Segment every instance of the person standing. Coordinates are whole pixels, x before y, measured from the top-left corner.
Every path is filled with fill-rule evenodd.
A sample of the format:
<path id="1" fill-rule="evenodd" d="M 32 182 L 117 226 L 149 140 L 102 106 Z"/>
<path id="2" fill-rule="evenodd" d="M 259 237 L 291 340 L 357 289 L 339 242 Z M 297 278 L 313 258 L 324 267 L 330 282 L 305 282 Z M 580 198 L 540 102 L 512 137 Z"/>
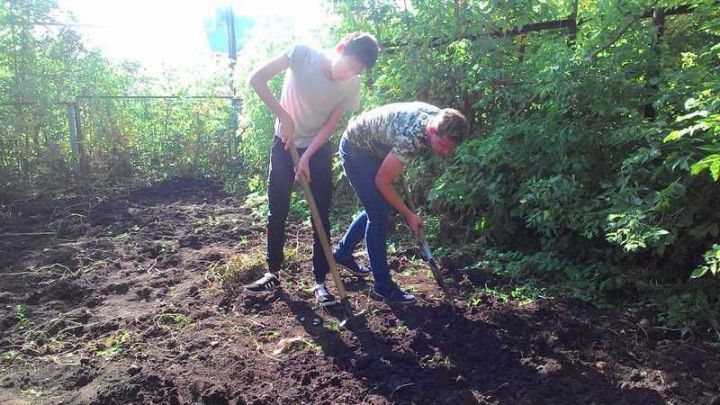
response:
<path id="1" fill-rule="evenodd" d="M 277 117 L 271 151 L 268 184 L 269 215 L 267 225 L 267 250 L 266 259 L 268 271 L 259 279 L 243 287 L 246 293 L 253 295 L 267 294 L 280 286 L 279 273 L 284 257 L 285 228 L 294 180 L 308 179 L 325 231 L 329 234 L 329 214 L 332 192 L 332 151 L 328 139 L 335 129 L 344 111 L 358 111 L 360 103 L 360 86 L 359 75 L 364 71 L 373 67 L 377 59 L 379 48 L 376 39 L 370 34 L 357 32 L 345 36 L 336 47 L 336 54 L 331 57 L 316 49 L 305 45 L 297 45 L 262 66 L 251 75 L 250 84 L 264 102 Z M 318 303 L 322 306 L 332 305 L 336 302 L 335 297 L 328 292 L 324 283 L 329 269 L 317 232 L 314 228 L 312 262 L 316 285 L 314 291 Z M 268 80 L 286 70 L 281 97 L 278 101 L 268 87 Z M 292 142 L 301 156 L 296 171 L 287 147 Z M 369 272 L 360 268 L 357 276 L 363 276 Z"/>

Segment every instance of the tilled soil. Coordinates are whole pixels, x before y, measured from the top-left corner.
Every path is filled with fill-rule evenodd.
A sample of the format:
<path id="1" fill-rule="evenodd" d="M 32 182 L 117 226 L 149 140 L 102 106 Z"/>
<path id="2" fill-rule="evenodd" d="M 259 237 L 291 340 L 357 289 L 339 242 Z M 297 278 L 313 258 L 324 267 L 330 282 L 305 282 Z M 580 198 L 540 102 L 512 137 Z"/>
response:
<path id="1" fill-rule="evenodd" d="M 632 318 L 571 300 L 543 298 L 527 303 L 483 293 L 486 286 L 508 285 L 485 269 L 446 270 L 459 297 L 455 308 L 445 303 L 427 268 L 410 254 L 393 257 L 398 283 L 417 293 L 416 306 L 394 308 L 368 297 L 369 283 L 349 277 L 345 278 L 356 315 L 349 330 L 338 326 L 339 308 L 323 311 L 313 302 L 310 262 L 311 229 L 306 221 L 291 220 L 288 226 L 288 267 L 282 274 L 283 289 L 267 297 L 248 297 L 241 291 L 242 280 L 250 275 L 229 274 L 227 269 L 249 257 L 262 259 L 265 224 L 237 199 L 224 194 L 220 185 L 204 181 L 175 180 L 111 197 L 104 195 L 78 197 L 68 200 L 36 200 L 2 206 L 0 236 L 0 403 L 84 404 L 157 403 L 184 404 L 367 404 L 584 403 L 681 404 L 720 403 L 720 348 L 709 343 L 669 339 L 646 320 Z"/>

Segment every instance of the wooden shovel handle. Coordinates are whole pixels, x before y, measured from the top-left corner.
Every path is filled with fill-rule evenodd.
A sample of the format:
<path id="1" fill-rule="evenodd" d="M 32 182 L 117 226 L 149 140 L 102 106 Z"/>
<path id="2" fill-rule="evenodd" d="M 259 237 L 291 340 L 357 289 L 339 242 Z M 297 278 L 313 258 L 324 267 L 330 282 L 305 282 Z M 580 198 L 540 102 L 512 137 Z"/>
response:
<path id="1" fill-rule="evenodd" d="M 315 226 L 331 274 L 335 283 L 340 299 L 344 300 L 347 294 L 344 284 L 338 272 L 335 260 L 334 259 L 328 236 L 326 232 L 308 181 L 304 178 L 300 178 L 300 182 L 310 209 L 312 220 Z M 289 151 L 295 167 L 297 168 L 300 158 L 297 149 L 292 140 L 289 141 Z"/>

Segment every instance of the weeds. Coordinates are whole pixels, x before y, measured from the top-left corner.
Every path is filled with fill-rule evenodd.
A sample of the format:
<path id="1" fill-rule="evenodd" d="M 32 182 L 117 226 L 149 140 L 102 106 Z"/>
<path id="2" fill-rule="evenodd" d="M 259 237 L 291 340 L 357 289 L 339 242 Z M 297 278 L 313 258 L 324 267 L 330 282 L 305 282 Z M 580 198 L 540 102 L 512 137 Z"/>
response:
<path id="1" fill-rule="evenodd" d="M 0 358 L 2 362 L 10 364 L 20 358 L 20 354 L 18 351 L 14 350 L 9 350 L 5 352 L 4 352 Z"/>
<path id="2" fill-rule="evenodd" d="M 202 219 L 198 221 L 193 224 L 193 233 L 197 235 L 198 234 L 218 228 L 224 225 L 229 226 L 233 225 L 239 222 L 238 215 L 231 213 L 224 213 L 226 214 L 212 215 L 207 218 Z"/>
<path id="3" fill-rule="evenodd" d="M 344 328 L 342 326 L 341 327 L 339 322 L 329 322 L 326 327 L 328 331 L 338 334 L 342 333 Z"/>
<path id="4" fill-rule="evenodd" d="M 163 253 L 176 253 L 179 249 L 179 242 L 175 240 L 163 240 L 159 242 L 162 254 Z"/>
<path id="5" fill-rule="evenodd" d="M 188 328 L 195 328 L 197 325 L 197 323 L 192 321 L 184 314 L 176 312 L 163 312 L 155 318 L 155 322 L 159 327 L 170 330 L 170 332 L 176 331 L 182 332 Z"/>
<path id="6" fill-rule="evenodd" d="M 17 330 L 22 331 L 26 330 L 28 326 L 28 320 L 26 310 L 26 306 L 23 304 L 17 304 L 15 313 L 17 324 Z"/>
<path id="7" fill-rule="evenodd" d="M 131 335 L 129 331 L 125 330 L 118 330 L 112 335 L 99 342 L 91 343 L 91 347 L 96 356 L 104 360 L 108 361 L 123 353 L 131 341 Z"/>
<path id="8" fill-rule="evenodd" d="M 253 192 L 248 195 L 243 203 L 242 207 L 247 208 L 251 210 L 251 216 L 256 220 L 263 220 L 267 218 L 269 211 L 267 200 L 267 193 L 263 190 Z"/>
<path id="9" fill-rule="evenodd" d="M 37 398 L 38 398 L 43 395 L 42 394 L 42 390 L 30 387 L 31 388 L 26 388 L 21 390 L 21 393 L 26 396 Z"/>
<path id="10" fill-rule="evenodd" d="M 539 298 L 545 299 L 549 297 L 544 294 L 544 290 L 538 288 L 534 285 L 530 283 L 526 283 L 510 289 L 505 289 L 497 287 L 490 287 L 486 284 L 484 287 L 475 289 L 475 293 L 468 300 L 468 304 L 472 306 L 478 306 L 483 303 L 485 297 L 492 297 L 497 301 L 503 303 L 513 302 L 519 306 L 523 306 L 531 304 Z"/>
<path id="11" fill-rule="evenodd" d="M 302 341 L 308 348 L 315 352 L 316 355 L 319 355 L 323 353 L 323 349 L 321 345 L 307 338 L 303 338 Z"/>
<path id="12" fill-rule="evenodd" d="M 248 252 L 231 256 L 227 263 L 221 263 L 217 262 L 210 264 L 205 274 L 205 278 L 211 286 L 221 289 L 228 285 L 239 283 L 246 284 L 262 276 L 266 270 L 265 260 L 263 255 L 260 250 L 253 250 Z"/>
<path id="13" fill-rule="evenodd" d="M 399 336 L 403 335 L 408 332 L 409 329 L 407 325 L 403 322 L 399 320 L 398 320 L 395 326 L 389 329 L 390 334 L 394 335 Z"/>
<path id="14" fill-rule="evenodd" d="M 184 325 L 188 323 L 188 319 L 186 315 L 179 313 L 167 312 L 163 313 L 157 318 L 160 325 L 174 324 L 177 325 Z"/>

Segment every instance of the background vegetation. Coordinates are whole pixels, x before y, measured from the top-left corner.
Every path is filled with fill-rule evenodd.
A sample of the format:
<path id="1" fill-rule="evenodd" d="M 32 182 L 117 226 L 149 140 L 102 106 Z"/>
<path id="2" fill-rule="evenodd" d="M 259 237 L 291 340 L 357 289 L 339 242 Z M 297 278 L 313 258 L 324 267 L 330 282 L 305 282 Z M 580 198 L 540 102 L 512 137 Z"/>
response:
<path id="1" fill-rule="evenodd" d="M 455 1 L 337 0 L 327 3 L 337 16 L 330 35 L 319 33 L 317 44 L 330 48 L 343 33 L 360 29 L 376 34 L 384 47 L 377 66 L 367 77 L 375 83 L 364 91 L 364 108 L 388 102 L 418 99 L 463 110 L 472 121 L 472 136 L 448 162 L 429 160 L 407 170 L 412 199 L 422 207 L 431 236 L 447 255 L 470 258 L 466 263 L 553 286 L 596 304 L 624 305 L 647 312 L 669 328 L 684 333 L 720 333 L 718 304 L 720 260 L 720 10 L 715 0 L 663 1 L 610 0 L 564 1 Z M 35 26 L 33 22 L 51 20 L 53 2 L 12 2 L 0 4 L 0 198 L 30 194 L 74 180 L 132 178 L 150 180 L 173 176 L 211 177 L 223 180 L 230 190 L 262 199 L 273 117 L 245 83 L 251 69 L 296 41 L 294 37 L 256 28 L 239 57 L 235 75 L 242 104 L 236 132 L 229 101 L 198 99 L 99 99 L 82 97 L 101 94 L 210 94 L 227 81 L 226 73 L 184 83 L 170 72 L 164 78 L 144 78 L 138 65 L 109 63 L 98 51 L 86 49 L 73 27 Z M 74 161 L 68 137 L 67 103 L 78 101 L 83 139 L 80 162 Z M 337 168 L 339 202 L 355 200 Z M 529 24 L 566 20 L 560 29 L 529 30 Z"/>

